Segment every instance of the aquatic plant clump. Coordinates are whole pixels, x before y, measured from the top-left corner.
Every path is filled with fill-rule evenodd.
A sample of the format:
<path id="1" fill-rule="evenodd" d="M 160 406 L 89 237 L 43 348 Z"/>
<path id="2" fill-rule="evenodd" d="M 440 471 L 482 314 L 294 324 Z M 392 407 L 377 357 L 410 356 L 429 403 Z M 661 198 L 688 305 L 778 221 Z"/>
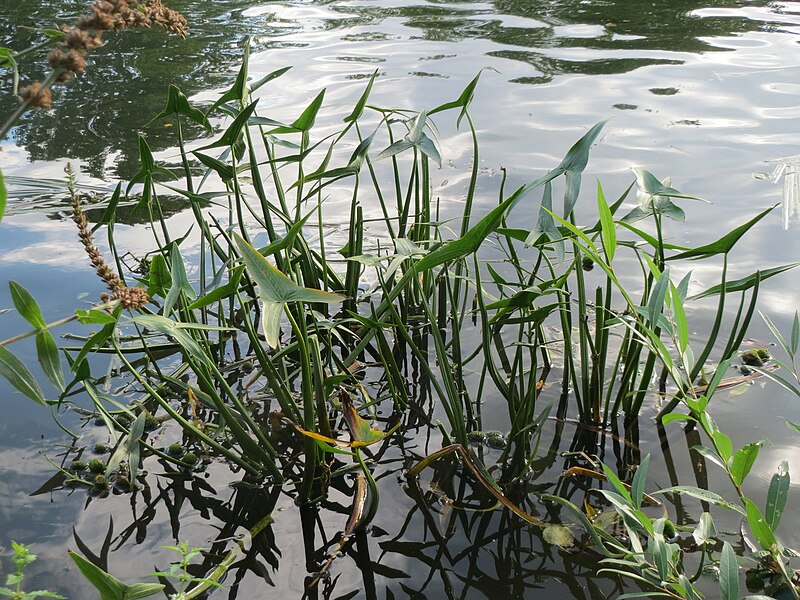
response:
<path id="1" fill-rule="evenodd" d="M 42 369 L 58 395 L 44 394 L 30 370 L 0 342 L 0 371 L 16 388 L 44 406 L 90 403 L 90 416 L 115 442 L 106 457 L 62 462 L 63 485 L 81 484 L 96 501 L 112 493 L 138 494 L 148 481 L 141 471 L 161 467 L 172 479 L 190 478 L 211 463 L 231 469 L 242 487 L 271 491 L 272 501 L 247 529 L 251 540 L 271 525 L 277 495 L 287 494 L 302 508 L 309 592 L 325 582 L 341 554 L 359 542 L 380 509 L 379 482 L 405 468 L 403 489 L 427 516 L 434 496 L 442 515 L 485 533 L 497 508 L 526 525 L 525 533 L 566 553 L 591 548 L 595 572 L 628 579 L 636 594 L 690 599 L 701 597 L 709 563 L 721 574 L 718 586 L 726 600 L 736 597 L 740 572 L 733 547 L 705 509 L 691 533 L 696 545 L 683 544 L 664 499 L 685 495 L 741 516 L 759 547 L 753 554 L 763 566 L 762 591 L 798 595 L 788 549 L 775 536 L 788 491 L 788 473 L 775 473 L 763 511 L 742 488 L 762 445 L 758 442 L 737 447 L 712 419 L 709 402 L 718 390 L 759 377 L 777 377 L 771 355 L 745 350 L 739 358 L 755 370 L 739 378 L 725 377 L 754 317 L 761 282 L 797 266 L 784 264 L 729 281 L 727 257 L 738 241 L 773 209 L 769 207 L 717 239 L 691 248 L 665 242 L 670 221 L 686 216 L 676 203 L 694 199 L 643 168 L 634 169 L 631 185 L 609 200 L 600 183 L 590 195 L 580 187 L 590 152 L 605 124 L 596 124 L 571 146 L 558 164 L 513 191 L 503 182 L 485 214 L 478 214 L 480 146 L 470 111 L 478 76 L 451 102 L 419 111 L 376 106 L 371 99 L 376 72 L 337 131 L 320 138 L 315 124 L 326 93 L 322 91 L 288 123 L 260 113 L 256 93 L 287 70 L 249 82 L 246 58 L 234 85 L 204 112 L 172 85 L 158 119 L 170 119 L 176 126 L 182 183 L 158 183 L 170 171 L 157 165 L 144 135 L 139 140 L 141 169 L 123 192 L 119 185 L 101 224 L 112 226 L 117 204 L 128 200 L 147 216 L 154 240 L 143 269 L 123 274 L 121 250 L 111 243 L 111 263 L 99 251 L 70 174 L 73 216 L 91 265 L 108 289 L 101 304 L 54 325 L 45 322 L 35 300 L 20 284 L 11 283 L 16 308 L 33 325 Z M 691 451 L 721 469 L 736 501 L 699 486 L 678 486 L 647 492 L 649 459 L 638 451 L 639 416 L 658 411 L 658 428 L 682 423 L 697 439 Z M 471 133 L 473 166 L 461 214 L 451 221 L 432 189 L 432 172 L 443 161 L 433 120 L 453 111 Z M 314 551 L 314 516 L 333 495 L 350 501 L 343 531 L 321 551 Z M 185 580 L 191 549 L 176 546 L 183 559 L 172 571 L 190 598 L 220 579 L 243 547 L 238 539 L 207 579 Z M 690 297 L 689 276 L 673 280 L 673 266 L 690 260 L 721 262 L 720 283 Z M 160 208 L 166 194 L 180 196 L 195 219 L 196 238 L 171 232 Z M 70 369 L 66 373 L 50 329 L 75 320 L 93 329 L 80 346 L 64 346 Z M 326 203 L 342 197 L 349 203 L 349 228 L 341 244 L 325 235 Z M 686 306 L 708 296 L 718 301 L 714 322 L 705 336 L 692 335 Z M 568 453 L 541 452 L 542 432 L 551 422 L 578 430 Z M 213 139 L 189 153 L 181 128 L 188 120 L 209 129 L 212 117 L 225 124 Z M 106 391 L 106 378 L 92 375 L 92 361 L 113 355 L 117 394 Z M 608 438 L 623 448 L 616 472 L 595 456 Z M 504 431 L 486 431 L 484 408 L 489 399 L 503 410 Z M 574 208 L 589 195 L 597 213 L 591 222 L 579 226 Z M 636 284 L 622 284 L 623 255 L 639 268 Z M 435 446 L 426 455 L 410 442 L 421 429 Z M 551 471 L 558 455 L 566 458 L 564 472 L 554 479 Z M 430 468 L 438 475 L 426 490 L 420 476 Z M 104 578 L 73 555 L 84 575 Z M 196 241 L 200 255 L 188 261 L 189 240 Z M 563 194 L 563 210 L 554 209 L 554 194 Z M 738 308 L 728 309 L 730 296 L 739 296 Z M 447 539 L 435 539 L 446 554 Z"/>

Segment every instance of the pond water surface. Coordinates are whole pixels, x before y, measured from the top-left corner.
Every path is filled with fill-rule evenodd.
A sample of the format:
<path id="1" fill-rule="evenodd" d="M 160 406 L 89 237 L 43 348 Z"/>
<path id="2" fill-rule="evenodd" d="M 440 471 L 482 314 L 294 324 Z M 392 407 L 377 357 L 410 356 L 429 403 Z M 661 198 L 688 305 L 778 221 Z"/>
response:
<path id="1" fill-rule="evenodd" d="M 494 207 L 502 167 L 508 170 L 510 186 L 530 182 L 557 163 L 572 143 L 596 122 L 611 117 L 591 155 L 586 180 L 598 177 L 613 198 L 634 179 L 630 167 L 643 166 L 684 192 L 712 201 L 684 203 L 687 223 L 670 224 L 671 240 L 681 245 L 711 241 L 768 206 L 790 199 L 743 239 L 732 258 L 732 278 L 799 259 L 800 247 L 792 176 L 773 184 L 767 176 L 800 150 L 800 5 L 794 2 L 653 0 L 498 0 L 494 2 L 383 0 L 268 2 L 264 1 L 171 2 L 189 18 L 193 33 L 187 41 L 169 38 L 158 30 L 121 34 L 92 54 L 89 72 L 63 91 L 52 111 L 28 114 L 0 146 L 3 173 L 12 179 L 10 205 L 0 228 L 0 281 L 17 280 L 35 295 L 48 319 L 63 318 L 101 292 L 77 242 L 63 194 L 14 184 L 13 176 L 59 180 L 68 161 L 76 165 L 81 183 L 95 185 L 102 195 L 138 170 L 137 133 L 145 132 L 158 160 L 177 165 L 172 130 L 148 121 L 162 108 L 168 84 L 175 83 L 197 103 L 210 103 L 237 73 L 245 37 L 252 37 L 251 76 L 256 79 L 278 68 L 293 66 L 261 101 L 259 110 L 281 121 L 293 116 L 323 87 L 329 88 L 320 120 L 342 119 L 360 94 L 368 76 L 379 70 L 371 100 L 376 104 L 427 110 L 453 98 L 484 68 L 472 111 L 482 149 L 477 214 Z M 297 511 L 290 497 L 267 490 L 231 486 L 236 476 L 216 464 L 195 478 L 164 477 L 153 463 L 148 493 L 89 501 L 82 492 L 38 490 L 53 474 L 64 437 L 46 410 L 29 402 L 0 380 L 0 546 L 14 540 L 34 545 L 40 559 L 31 570 L 36 584 L 73 598 L 94 597 L 64 555 L 76 546 L 73 531 L 97 554 L 114 517 L 108 567 L 123 579 L 140 580 L 172 559 L 161 547 L 183 539 L 205 547 L 239 535 L 272 511 L 276 521 L 232 571 L 218 597 L 302 597 L 310 556 L 322 557 L 347 517 L 347 490 L 335 492 L 319 518 L 313 509 Z M 337 560 L 318 594 L 327 598 L 593 598 L 618 594 L 615 581 L 596 578 L 596 560 L 589 552 L 557 551 L 506 514 L 463 513 L 455 518 L 440 505 L 425 513 L 403 489 L 399 455 L 397 471 L 383 474 L 380 512 L 369 532 L 348 555 Z M 714 416 L 738 444 L 767 439 L 746 491 L 763 504 L 766 487 L 780 460 L 787 459 L 800 482 L 800 437 L 786 428 L 785 419 L 800 422 L 798 398 L 772 384 L 756 384 L 742 394 L 718 393 Z M 637 453 L 653 455 L 648 489 L 696 481 L 684 435 L 677 427 L 660 440 L 652 425 L 655 403 L 642 412 Z M 38 38 L 28 29 L 74 18 L 85 3 L 0 0 L 0 45 L 22 48 Z M 449 126 L 442 127 L 443 166 L 432 183 L 444 204 L 458 207 L 466 192 L 471 152 L 468 135 Z M 760 307 L 785 332 L 800 301 L 798 275 L 792 272 L 764 283 Z M 542 482 L 555 482 L 565 463 L 555 452 L 574 447 L 575 427 L 552 421 L 543 437 Z M 118 225 L 116 242 L 136 256 L 149 251 L 152 241 L 143 224 Z M 25 330 L 4 284 L 0 291 L 0 339 Z M 405 436 L 420 456 L 439 447 L 440 438 L 421 430 Z M 607 461 L 621 466 L 632 457 L 611 437 L 602 438 Z M 693 292 L 715 283 L 720 271 L 705 266 L 692 274 Z M 169 226 L 183 232 L 192 219 L 178 202 L 169 207 Z M 299 531 L 323 524 L 328 535 L 309 550 L 303 545 Z M 800 544 L 800 520 L 785 519 L 781 538 L 794 548 Z M 504 410 L 484 409 L 485 429 L 508 430 Z M 691 313 L 699 337 L 713 312 L 712 301 Z M 14 110 L 8 80 L 0 88 L 0 115 Z M 592 185 L 587 186 L 579 215 L 593 215 Z M 750 337 L 770 342 L 768 328 L 755 319 Z M 345 236 L 346 212 L 331 222 L 331 236 Z M 709 473 L 709 488 L 731 494 L 721 476 Z M 800 507 L 800 490 L 793 484 L 787 514 Z M 17 344 L 15 352 L 35 362 L 33 345 Z M 43 67 L 34 61 L 20 65 L 33 78 Z M 740 524 L 732 519 L 721 523 L 733 533 Z"/>

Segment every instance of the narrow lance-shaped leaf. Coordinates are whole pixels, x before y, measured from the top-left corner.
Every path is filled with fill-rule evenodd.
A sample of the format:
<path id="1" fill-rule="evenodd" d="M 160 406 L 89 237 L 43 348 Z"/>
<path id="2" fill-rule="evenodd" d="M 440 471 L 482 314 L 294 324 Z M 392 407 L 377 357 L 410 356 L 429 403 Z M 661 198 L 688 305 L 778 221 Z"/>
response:
<path id="1" fill-rule="evenodd" d="M 588 158 L 591 147 L 607 121 L 603 120 L 595 125 L 579 140 L 574 144 L 556 169 L 566 174 L 566 189 L 564 199 L 564 209 L 563 218 L 568 219 L 576 203 L 580 187 L 581 174 L 588 163 Z"/>
<path id="2" fill-rule="evenodd" d="M 233 180 L 236 174 L 232 165 L 229 165 L 216 158 L 210 156 L 193 150 L 193 154 L 200 160 L 200 162 L 210 169 L 216 172 L 223 182 L 227 182 Z"/>
<path id="3" fill-rule="evenodd" d="M 650 456 L 649 454 L 644 457 L 637 469 L 632 482 L 631 489 L 631 494 L 634 507 L 637 509 L 641 508 L 645 487 L 649 463 Z"/>
<path id="4" fill-rule="evenodd" d="M 689 258 L 699 259 L 702 258 L 708 258 L 718 254 L 724 254 L 729 252 L 743 235 L 757 223 L 778 206 L 776 203 L 775 205 L 763 211 L 747 222 L 737 227 L 715 242 L 694 248 L 667 258 L 667 260 L 675 260 Z"/>
<path id="5" fill-rule="evenodd" d="M 753 535 L 763 549 L 771 552 L 773 547 L 777 545 L 777 541 L 771 528 L 765 520 L 757 506 L 749 498 L 744 498 L 745 508 L 748 524 Z"/>
<path id="6" fill-rule="evenodd" d="M 0 346 L 0 375 L 7 379 L 16 389 L 29 398 L 42 405 L 48 404 L 35 378 L 25 365 L 14 354 L 4 347 Z"/>
<path id="7" fill-rule="evenodd" d="M 196 294 L 188 279 L 183 259 L 177 244 L 173 244 L 170 254 L 171 267 L 170 271 L 171 285 L 163 306 L 163 315 L 168 316 L 177 302 L 182 292 L 191 300 L 195 298 Z"/>
<path id="8" fill-rule="evenodd" d="M 598 180 L 597 187 L 597 199 L 604 250 L 608 264 L 611 265 L 614 258 L 616 247 L 616 233 L 614 221 L 600 183 Z"/>
<path id="9" fill-rule="evenodd" d="M 369 96 L 378 73 L 378 69 L 376 69 L 371 76 L 365 90 L 362 94 L 354 107 L 352 112 L 342 120 L 347 123 L 357 121 L 361 116 Z"/>
<path id="10" fill-rule="evenodd" d="M 793 263 L 777 267 L 761 270 L 739 279 L 731 281 L 726 281 L 724 288 L 726 293 L 740 292 L 745 291 L 753 287 L 758 282 L 762 281 L 791 269 L 797 267 L 800 263 Z M 717 284 L 700 293 L 693 296 L 689 299 L 695 300 L 718 294 L 722 291 L 723 285 Z"/>
<path id="11" fill-rule="evenodd" d="M 733 458 L 731 466 L 731 474 L 736 484 L 741 486 L 751 469 L 759 453 L 762 442 L 754 442 L 746 445 L 737 451 Z"/>
<path id="12" fill-rule="evenodd" d="M 230 89 L 225 92 L 212 106 L 209 110 L 207 114 L 209 114 L 217 108 L 227 102 L 235 101 L 244 102 L 249 92 L 247 83 L 250 49 L 250 39 L 248 38 L 245 43 L 244 48 L 244 53 L 241 66 L 237 74 L 236 79 Z"/>
<path id="13" fill-rule="evenodd" d="M 693 486 L 675 486 L 661 489 L 657 493 L 675 493 L 688 496 L 725 508 L 733 510 L 745 515 L 745 511 L 737 505 L 727 501 L 721 496 L 714 492 Z"/>
<path id="14" fill-rule="evenodd" d="M 729 542 L 725 541 L 723 547 L 720 559 L 720 590 L 721 600 L 739 600 L 739 584 L 738 565 L 734 551 Z"/>
<path id="15" fill-rule="evenodd" d="M 648 310 L 648 316 L 651 326 L 656 326 L 657 322 L 657 318 L 662 312 L 664 301 L 670 285 L 669 270 L 665 269 L 663 273 L 659 276 L 651 293 L 647 308 Z"/>
<path id="16" fill-rule="evenodd" d="M 40 309 L 37 303 L 33 297 L 23 286 L 12 280 L 9 284 L 10 293 L 15 307 L 22 317 L 35 328 L 40 329 L 46 327 L 46 322 Z"/>
<path id="17" fill-rule="evenodd" d="M 688 339 L 689 335 L 688 328 L 688 324 L 680 291 L 670 281 L 670 292 L 672 303 L 673 318 L 675 326 L 677 332 L 678 344 L 681 354 L 685 354 L 688 344 Z"/>
<path id="18" fill-rule="evenodd" d="M 318 112 L 322 105 L 324 98 L 325 92 L 324 88 L 314 99 L 297 119 L 290 126 L 282 126 L 270 131 L 269 134 L 282 133 L 293 133 L 300 132 L 307 133 L 313 126 Z"/>
<path id="19" fill-rule="evenodd" d="M 255 91 L 267 83 L 281 76 L 293 67 L 290 66 L 281 68 L 269 73 L 260 79 L 253 83 L 251 87 L 251 91 Z"/>
<path id="20" fill-rule="evenodd" d="M 42 331 L 36 334 L 35 341 L 38 360 L 45 374 L 50 381 L 59 392 L 63 392 L 65 388 L 65 383 L 61 361 L 61 357 L 56 343 L 52 335 L 49 331 Z"/>
<path id="21" fill-rule="evenodd" d="M 780 464 L 777 471 L 772 477 L 768 492 L 765 512 L 765 516 L 767 523 L 774 532 L 776 530 L 780 522 L 787 500 L 789 490 L 790 480 L 788 463 L 784 460 Z"/>

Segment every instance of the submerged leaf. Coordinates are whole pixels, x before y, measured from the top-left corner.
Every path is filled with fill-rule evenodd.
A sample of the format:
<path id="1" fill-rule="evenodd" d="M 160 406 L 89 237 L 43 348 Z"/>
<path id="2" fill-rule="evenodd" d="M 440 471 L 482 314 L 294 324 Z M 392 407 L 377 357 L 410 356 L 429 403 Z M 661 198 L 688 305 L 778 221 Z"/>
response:
<path id="1" fill-rule="evenodd" d="M 574 546 L 574 537 L 571 531 L 567 526 L 559 524 L 548 524 L 543 531 L 543 537 L 546 542 L 552 545 L 555 545 L 565 549 Z"/>

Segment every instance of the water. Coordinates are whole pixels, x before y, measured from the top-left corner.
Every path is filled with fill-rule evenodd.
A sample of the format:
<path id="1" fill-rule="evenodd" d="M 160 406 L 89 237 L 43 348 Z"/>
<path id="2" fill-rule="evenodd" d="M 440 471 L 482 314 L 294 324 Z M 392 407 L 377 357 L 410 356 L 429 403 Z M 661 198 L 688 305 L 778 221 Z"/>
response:
<path id="1" fill-rule="evenodd" d="M 252 76 L 256 78 L 285 65 L 295 66 L 260 100 L 261 113 L 288 121 L 323 87 L 329 87 L 320 119 L 329 123 L 347 113 L 375 68 L 379 71 L 371 102 L 423 110 L 452 99 L 484 67 L 472 110 L 482 147 L 477 213 L 494 205 L 502 167 L 508 169 L 510 186 L 531 181 L 557 162 L 574 140 L 598 121 L 612 116 L 592 154 L 586 180 L 597 175 L 612 198 L 632 181 L 630 166 L 644 166 L 680 189 L 714 203 L 686 202 L 687 224 L 671 225 L 672 242 L 694 244 L 709 241 L 783 198 L 784 188 L 753 174 L 772 173 L 781 160 L 798 154 L 798 94 L 800 9 L 792 2 L 584 1 L 452 2 L 372 1 L 228 2 L 173 3 L 189 17 L 194 35 L 186 42 L 150 30 L 117 36 L 92 56 L 89 72 L 64 91 L 54 111 L 28 115 L 1 146 L 4 174 L 59 179 L 68 160 L 78 167 L 82 182 L 106 189 L 137 171 L 137 133 L 143 131 L 161 162 L 176 165 L 172 130 L 148 121 L 163 107 L 167 84 L 176 83 L 196 102 L 209 102 L 235 76 L 244 36 L 253 36 Z M 241 533 L 275 507 L 276 523 L 226 579 L 227 594 L 302 596 L 307 554 L 298 534 L 302 525 L 314 528 L 314 513 L 299 514 L 289 497 L 227 485 L 236 479 L 225 466 L 212 465 L 206 478 L 161 477 L 159 465 L 151 465 L 152 498 L 116 496 L 87 504 L 84 493 L 29 495 L 54 473 L 43 454 L 57 460 L 61 435 L 46 411 L 0 385 L 5 418 L 0 423 L 0 545 L 11 539 L 34 544 L 41 558 L 33 570 L 36 584 L 75 598 L 92 597 L 78 575 L 63 561 L 66 548 L 75 548 L 71 527 L 98 553 L 112 515 L 115 523 L 110 568 L 125 580 L 140 579 L 172 558 L 158 547 L 185 538 L 200 546 Z M 596 565 L 589 552 L 559 553 L 508 515 L 449 511 L 434 502 L 430 481 L 446 486 L 446 468 L 422 478 L 427 500 L 420 508 L 402 489 L 396 474 L 381 479 L 381 506 L 373 528 L 358 547 L 359 552 L 337 560 L 320 596 L 369 598 L 426 597 L 592 598 L 613 593 L 614 583 L 595 579 Z M 0 280 L 16 279 L 34 294 L 48 318 L 59 319 L 101 292 L 78 246 L 62 195 L 16 188 L 0 232 Z M 737 443 L 768 439 L 746 489 L 762 506 L 767 484 L 781 458 L 800 465 L 797 438 L 782 420 L 800 421 L 796 399 L 776 386 L 759 383 L 742 395 L 717 394 L 713 414 Z M 786 206 L 787 223 L 778 210 L 744 238 L 732 258 L 732 277 L 744 276 L 763 266 L 791 263 L 800 253 L 793 206 Z M 642 413 L 640 452 L 653 454 L 648 490 L 668 485 L 673 476 L 686 485 L 695 480 L 681 431 L 668 428 L 669 453 L 650 427 L 654 406 Z M 0 44 L 24 47 L 33 36 L 15 25 L 45 26 L 74 14 L 83 2 L 0 2 Z M 442 134 L 443 168 L 434 176 L 436 192 L 457 211 L 466 191 L 470 148 L 466 134 L 447 125 Z M 786 332 L 800 296 L 795 273 L 765 282 L 760 307 Z M 119 246 L 138 256 L 150 250 L 150 234 L 132 220 L 114 233 Z M 343 528 L 350 497 L 341 489 L 321 511 L 328 538 Z M 542 448 L 581 432 L 572 425 L 549 422 Z M 9 311 L 0 315 L 0 338 L 26 329 L 21 317 Z M 693 271 L 692 292 L 716 283 L 719 271 L 707 266 Z M 542 482 L 555 483 L 565 459 L 542 460 Z M 192 218 L 171 206 L 170 227 L 185 232 Z M 407 441 L 418 456 L 439 447 L 421 436 Z M 782 540 L 797 547 L 800 529 L 785 519 Z M 487 411 L 487 428 L 507 429 L 501 411 Z M 625 457 L 609 437 L 606 461 L 623 465 Z M 732 496 L 727 484 L 712 471 L 709 486 Z M 711 301 L 692 314 L 702 325 L 714 309 Z M 36 362 L 32 347 L 21 343 L 14 349 L 31 364 Z M 751 337 L 769 341 L 768 329 L 755 320 Z M 587 186 L 581 214 L 592 214 L 591 185 Z M 0 115 L 13 109 L 4 81 Z M 0 311 L 12 305 L 6 288 L 0 289 Z M 316 538 L 316 561 L 332 548 Z M 791 168 L 787 169 L 788 197 L 796 199 Z M 504 534 L 482 539 L 480 526 Z M 25 62 L 23 69 L 36 76 L 37 65 Z M 700 508 L 687 501 L 688 520 Z M 725 529 L 735 532 L 739 522 L 730 518 Z M 447 556 L 435 542 L 447 537 Z"/>

